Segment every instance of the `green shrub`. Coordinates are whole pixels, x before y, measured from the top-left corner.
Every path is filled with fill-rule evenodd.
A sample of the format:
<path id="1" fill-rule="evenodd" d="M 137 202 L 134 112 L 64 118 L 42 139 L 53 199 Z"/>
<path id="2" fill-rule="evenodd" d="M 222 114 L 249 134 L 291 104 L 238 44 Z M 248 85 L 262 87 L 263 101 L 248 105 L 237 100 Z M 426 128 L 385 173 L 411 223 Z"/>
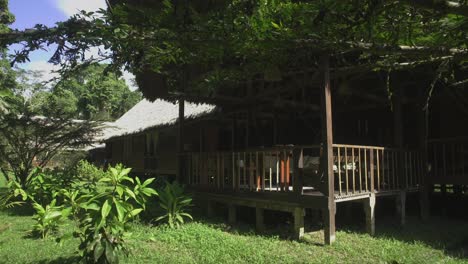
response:
<path id="1" fill-rule="evenodd" d="M 188 218 L 193 220 L 192 216 L 187 212 L 187 208 L 191 206 L 192 198 L 188 195 L 184 193 L 183 187 L 176 182 L 171 183 L 167 182 L 165 187 L 159 193 L 160 206 L 165 212 L 165 214 L 157 218 L 156 217 L 156 221 L 162 221 L 168 224 L 172 228 L 178 227 L 184 223 L 184 218 Z"/>
<path id="2" fill-rule="evenodd" d="M 121 254 L 129 255 L 125 243 L 125 238 L 129 228 L 128 223 L 132 220 L 146 208 L 147 199 L 157 194 L 155 190 L 148 186 L 155 180 L 149 179 L 142 183 L 137 177 L 134 179 L 127 177 L 131 169 L 118 165 L 115 167 L 110 167 L 108 172 L 98 181 L 103 184 L 102 189 L 81 196 L 75 195 L 74 199 L 83 213 L 79 215 L 79 231 L 75 235 L 80 238 L 81 242 L 79 249 L 84 261 L 98 263 L 118 263 L 120 253 Z"/>
<path id="3" fill-rule="evenodd" d="M 43 206 L 50 204 L 54 200 L 56 200 L 61 190 L 66 189 L 70 189 L 73 184 L 73 179 L 70 174 L 62 170 L 58 169 L 51 170 L 47 169 L 43 170 L 41 168 L 37 168 L 29 175 L 25 191 L 33 202 L 38 203 Z"/>
<path id="4" fill-rule="evenodd" d="M 65 219 L 67 218 L 71 211 L 71 208 L 65 208 L 62 206 L 56 206 L 56 201 L 55 199 L 49 204 L 44 207 L 38 203 L 34 203 L 33 206 L 36 212 L 33 218 L 36 222 L 33 226 L 32 233 L 35 235 L 40 235 L 43 239 L 47 238 L 49 234 L 57 231 L 60 225 L 62 225 Z"/>
<path id="5" fill-rule="evenodd" d="M 85 160 L 80 160 L 75 167 L 75 172 L 74 170 L 75 178 L 76 180 L 86 182 L 93 183 L 97 183 L 99 180 L 105 176 L 106 172 L 102 169 L 95 166 L 91 163 Z"/>
<path id="6" fill-rule="evenodd" d="M 81 162 L 74 173 L 67 173 L 63 171 L 37 170 L 28 178 L 28 184 L 24 190 L 20 184 L 12 181 L 9 187 L 9 196 L 28 200 L 32 203 L 36 213 L 33 218 L 36 222 L 33 227 L 33 233 L 38 234 L 45 238 L 50 234 L 57 231 L 65 218 L 71 216 L 77 224 L 79 231 L 74 234 L 81 242 L 79 247 L 84 263 L 118 263 L 120 254 L 128 254 L 125 241 L 129 228 L 129 222 L 133 220 L 144 210 L 149 199 L 158 193 L 149 186 L 153 183 L 154 178 L 141 182 L 138 177 L 129 178 L 130 168 L 125 168 L 121 165 L 109 168 L 107 173 L 86 162 Z M 86 178 L 96 183 L 89 188 L 83 188 L 83 182 Z M 70 175 L 77 175 L 78 172 L 82 177 L 70 177 Z"/>

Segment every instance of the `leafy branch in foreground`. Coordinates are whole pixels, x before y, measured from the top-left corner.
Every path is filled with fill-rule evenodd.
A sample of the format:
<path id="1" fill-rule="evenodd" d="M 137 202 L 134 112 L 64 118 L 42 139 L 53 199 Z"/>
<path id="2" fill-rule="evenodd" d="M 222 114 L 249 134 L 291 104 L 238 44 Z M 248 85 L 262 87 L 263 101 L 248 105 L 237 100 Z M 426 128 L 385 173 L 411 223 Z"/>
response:
<path id="1" fill-rule="evenodd" d="M 0 45 L 22 42 L 25 48 L 14 55 L 14 61 L 27 62 L 30 52 L 55 43 L 57 48 L 50 62 L 61 63 L 64 75 L 68 69 L 89 65 L 96 61 L 111 61 L 110 68 L 117 71 L 124 68 L 138 76 L 148 72 L 153 76 L 160 74 L 171 92 L 176 92 L 186 76 L 191 83 L 192 90 L 210 93 L 214 89 L 230 89 L 224 84 L 240 81 L 239 74 L 244 80 L 256 75 L 263 75 L 275 68 L 282 70 L 315 67 L 315 51 L 332 54 L 346 66 L 387 65 L 392 60 L 411 67 L 414 62 L 421 61 L 426 64 L 432 64 L 431 60 L 449 56 L 464 61 L 468 56 L 466 41 L 468 29 L 468 5 L 466 1 L 335 1 L 331 0 L 315 1 L 268 0 L 248 1 L 221 0 L 217 1 L 144 1 L 110 0 L 111 8 L 94 12 L 82 12 L 66 21 L 58 23 L 53 29 L 39 24 L 33 30 L 22 32 L 11 32 L 0 35 Z M 91 47 L 100 48 L 99 58 L 91 58 L 85 54 Z M 181 73 L 189 66 L 196 67 L 188 77 Z M 350 53 L 352 60 L 346 59 L 345 55 Z M 443 3 L 456 3 L 456 7 Z M 452 50 L 462 51 L 453 55 Z"/>

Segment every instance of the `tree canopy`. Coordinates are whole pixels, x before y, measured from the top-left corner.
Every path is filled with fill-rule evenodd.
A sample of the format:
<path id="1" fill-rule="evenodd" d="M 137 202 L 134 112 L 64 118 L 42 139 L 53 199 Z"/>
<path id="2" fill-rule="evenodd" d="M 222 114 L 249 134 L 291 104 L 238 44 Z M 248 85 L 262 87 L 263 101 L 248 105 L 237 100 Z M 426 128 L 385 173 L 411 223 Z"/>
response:
<path id="1" fill-rule="evenodd" d="M 10 65 L 6 50 L 6 44 L 2 43 L 0 46 L 0 111 L 6 110 L 5 102 L 7 97 L 11 95 L 11 90 L 17 85 L 15 80 L 16 76 Z M 0 0 L 0 34 L 4 34 L 9 32 L 9 25 L 14 22 L 14 16 L 9 12 L 8 5 L 8 0 Z"/>
<path id="2" fill-rule="evenodd" d="M 52 84 L 51 90 L 41 90 L 33 94 L 31 100 L 31 107 L 39 114 L 48 116 L 51 109 L 60 109 L 69 114 L 74 118 L 79 119 L 105 121 L 113 121 L 121 116 L 138 102 L 141 98 L 140 92 L 135 91 L 131 91 L 123 79 L 119 79 L 113 72 L 104 72 L 107 65 L 101 64 L 95 64 L 80 69 Z"/>
<path id="3" fill-rule="evenodd" d="M 370 70 L 410 69 L 424 64 L 442 65 L 438 68 L 444 71 L 444 80 L 451 84 L 466 83 L 466 76 L 455 73 L 466 70 L 468 22 L 467 1 L 435 1 L 429 0 L 407 1 L 387 1 L 377 0 L 355 1 L 240 0 L 208 1 L 136 1 L 114 0 L 109 2 L 109 8 L 95 13 L 83 12 L 51 29 L 39 24 L 33 31 L 8 33 L 1 38 L 4 43 L 23 41 L 27 47 L 15 55 L 15 61 L 21 62 L 26 60 L 30 51 L 57 42 L 58 47 L 51 61 L 61 63 L 69 69 L 91 61 L 111 59 L 113 69 L 125 68 L 138 76 L 146 72 L 160 74 L 171 92 L 180 91 L 182 86 L 208 93 L 230 82 L 249 78 L 256 75 L 270 76 L 277 72 L 317 66 L 317 54 L 331 54 L 335 61 L 334 65 L 349 66 L 365 66 Z M 101 58 L 84 59 L 85 52 L 92 46 L 104 48 Z"/>

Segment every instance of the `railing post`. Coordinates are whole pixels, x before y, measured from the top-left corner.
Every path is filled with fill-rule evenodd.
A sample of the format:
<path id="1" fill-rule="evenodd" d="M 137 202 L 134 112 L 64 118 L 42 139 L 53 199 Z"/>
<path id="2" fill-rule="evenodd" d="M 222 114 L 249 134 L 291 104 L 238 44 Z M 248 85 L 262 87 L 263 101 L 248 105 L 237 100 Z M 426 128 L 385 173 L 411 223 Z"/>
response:
<path id="1" fill-rule="evenodd" d="M 374 174 L 375 176 L 374 169 L 374 149 L 371 148 L 369 152 L 369 160 L 370 166 L 369 164 L 370 170 L 370 174 L 369 172 L 370 178 L 370 189 L 371 193 L 373 193 L 375 192 L 374 181 Z M 369 191 L 368 189 L 367 191 Z"/>

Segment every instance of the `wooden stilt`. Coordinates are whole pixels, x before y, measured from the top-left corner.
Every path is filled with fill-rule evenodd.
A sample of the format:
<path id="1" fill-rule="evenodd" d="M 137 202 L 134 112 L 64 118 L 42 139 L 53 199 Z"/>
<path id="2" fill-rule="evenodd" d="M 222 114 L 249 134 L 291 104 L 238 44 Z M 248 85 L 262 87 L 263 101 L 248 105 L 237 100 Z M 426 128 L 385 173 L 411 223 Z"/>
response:
<path id="1" fill-rule="evenodd" d="M 406 222 L 406 192 L 404 191 L 400 191 L 400 192 L 397 196 L 396 202 L 397 210 L 401 226 L 405 226 Z"/>
<path id="2" fill-rule="evenodd" d="M 207 206 L 206 204 L 207 210 L 207 216 L 211 218 L 214 216 L 213 203 L 214 202 L 208 201 L 207 202 Z"/>
<path id="3" fill-rule="evenodd" d="M 424 185 L 420 187 L 419 197 L 420 203 L 420 214 L 421 220 L 426 221 L 429 219 L 429 189 L 427 185 L 425 183 Z"/>
<path id="4" fill-rule="evenodd" d="M 372 193 L 368 199 L 365 199 L 364 204 L 364 208 L 366 220 L 366 229 L 367 233 L 371 235 L 375 235 L 375 210 L 376 198 L 374 193 Z"/>
<path id="5" fill-rule="evenodd" d="M 304 234 L 304 217 L 305 213 L 304 208 L 302 208 L 298 207 L 294 209 L 293 218 L 294 216 L 294 234 L 296 239 L 300 239 L 303 238 Z"/>
<path id="6" fill-rule="evenodd" d="M 237 210 L 235 205 L 233 204 L 229 204 L 228 207 L 228 223 L 231 224 L 235 224 L 237 219 Z"/>
<path id="7" fill-rule="evenodd" d="M 264 218 L 264 209 L 259 207 L 256 207 L 256 228 L 258 232 L 263 232 L 265 231 Z"/>

